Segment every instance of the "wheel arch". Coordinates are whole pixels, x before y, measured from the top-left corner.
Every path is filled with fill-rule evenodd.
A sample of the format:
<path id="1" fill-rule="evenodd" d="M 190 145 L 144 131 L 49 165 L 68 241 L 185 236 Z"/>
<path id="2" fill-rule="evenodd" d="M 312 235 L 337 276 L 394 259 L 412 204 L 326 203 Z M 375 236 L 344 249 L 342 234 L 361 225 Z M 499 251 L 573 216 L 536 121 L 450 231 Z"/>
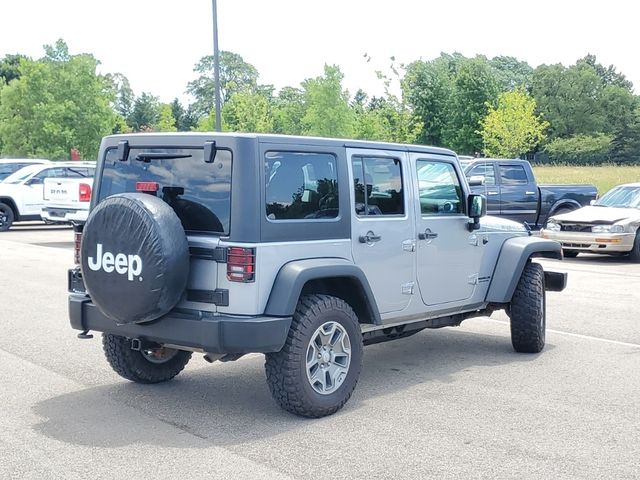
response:
<path id="1" fill-rule="evenodd" d="M 265 315 L 290 316 L 294 314 L 296 306 L 301 295 L 314 293 L 331 295 L 343 299 L 352 307 L 361 323 L 381 324 L 381 319 L 373 293 L 364 273 L 361 269 L 347 260 L 338 258 L 296 260 L 285 264 L 278 273 L 274 282 L 265 310 Z"/>
<path id="2" fill-rule="evenodd" d="M 531 258 L 540 257 L 562 259 L 562 251 L 560 243 L 550 240 L 532 237 L 516 237 L 506 240 L 503 244 L 494 270 L 486 298 L 486 302 L 502 304 L 510 302 L 526 264 Z"/>
<path id="3" fill-rule="evenodd" d="M 0 203 L 3 203 L 7 205 L 12 209 L 14 216 L 14 221 L 18 221 L 20 216 L 19 212 L 16 205 L 14 201 L 11 197 L 0 197 Z"/>
<path id="4" fill-rule="evenodd" d="M 564 208 L 568 208 L 572 210 L 575 210 L 583 207 L 580 203 L 575 200 L 571 199 L 560 199 L 554 203 L 551 207 L 549 211 L 549 217 L 555 215 L 557 211 Z"/>

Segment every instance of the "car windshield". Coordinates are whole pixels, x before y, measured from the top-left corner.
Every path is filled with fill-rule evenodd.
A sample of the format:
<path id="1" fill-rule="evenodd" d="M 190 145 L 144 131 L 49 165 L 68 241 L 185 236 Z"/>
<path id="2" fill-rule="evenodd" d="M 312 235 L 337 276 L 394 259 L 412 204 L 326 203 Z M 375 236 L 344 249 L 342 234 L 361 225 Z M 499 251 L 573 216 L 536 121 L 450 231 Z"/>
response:
<path id="1" fill-rule="evenodd" d="M 613 189 L 608 192 L 601 198 L 594 205 L 610 207 L 635 208 L 640 208 L 640 187 L 626 186 L 621 186 Z"/>
<path id="2" fill-rule="evenodd" d="M 6 178 L 2 183 L 16 184 L 20 183 L 25 180 L 29 177 L 41 170 L 42 166 L 40 165 L 32 165 L 23 168 L 15 172 Z"/>

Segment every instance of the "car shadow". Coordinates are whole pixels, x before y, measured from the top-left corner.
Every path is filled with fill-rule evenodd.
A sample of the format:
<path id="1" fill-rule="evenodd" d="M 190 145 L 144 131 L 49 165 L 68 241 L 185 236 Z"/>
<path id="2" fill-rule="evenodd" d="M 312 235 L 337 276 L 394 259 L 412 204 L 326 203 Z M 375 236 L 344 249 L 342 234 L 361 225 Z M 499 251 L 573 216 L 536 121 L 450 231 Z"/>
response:
<path id="1" fill-rule="evenodd" d="M 576 258 L 568 258 L 566 257 L 561 261 L 576 264 L 583 264 L 587 265 L 598 264 L 615 266 L 616 265 L 630 265 L 634 264 L 630 260 L 628 255 L 605 255 L 581 253 Z"/>
<path id="2" fill-rule="evenodd" d="M 508 336 L 442 330 L 438 332 L 422 332 L 410 338 L 366 347 L 362 372 L 356 391 L 343 410 L 326 419 L 310 420 L 298 417 L 281 410 L 272 399 L 265 382 L 262 359 L 252 357 L 240 360 L 236 365 L 226 364 L 187 370 L 171 382 L 155 385 L 142 385 L 119 381 L 109 385 L 89 388 L 51 398 L 36 404 L 33 411 L 43 420 L 33 428 L 46 436 L 66 443 L 97 447 L 118 447 L 139 443 L 176 447 L 204 448 L 212 443 L 220 446 L 245 444 L 276 436 L 295 429 L 307 428 L 310 422 L 339 422 L 342 415 L 357 415 L 362 408 L 370 408 L 373 400 L 428 382 L 457 382 L 456 374 L 477 367 L 499 367 L 511 363 L 534 362 L 539 356 L 513 353 Z M 157 420 L 183 431 L 186 435 L 175 435 L 158 432 Z M 431 401 L 447 401 L 434 396 Z"/>

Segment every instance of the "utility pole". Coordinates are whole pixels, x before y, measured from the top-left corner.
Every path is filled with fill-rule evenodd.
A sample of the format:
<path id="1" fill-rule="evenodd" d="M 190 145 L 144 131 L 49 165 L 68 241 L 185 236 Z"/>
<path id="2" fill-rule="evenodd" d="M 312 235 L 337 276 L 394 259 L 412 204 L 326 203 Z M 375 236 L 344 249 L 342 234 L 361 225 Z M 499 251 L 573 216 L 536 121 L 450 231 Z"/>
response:
<path id="1" fill-rule="evenodd" d="M 217 0 L 212 0 L 213 24 L 213 37 L 214 59 L 214 75 L 215 97 L 215 131 L 221 131 L 221 109 L 220 86 L 220 64 L 219 51 L 218 38 L 217 15 Z"/>

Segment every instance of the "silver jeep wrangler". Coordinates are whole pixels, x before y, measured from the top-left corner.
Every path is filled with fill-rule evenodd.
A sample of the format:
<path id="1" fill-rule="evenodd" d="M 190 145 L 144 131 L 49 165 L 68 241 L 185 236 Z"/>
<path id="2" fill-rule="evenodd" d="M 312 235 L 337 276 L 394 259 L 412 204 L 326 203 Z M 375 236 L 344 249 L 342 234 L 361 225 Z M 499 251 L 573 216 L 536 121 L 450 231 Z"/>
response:
<path id="1" fill-rule="evenodd" d="M 92 331 L 103 332 L 103 347 L 108 361 L 119 375 L 134 382 L 155 383 L 170 380 L 183 369 L 194 352 L 202 352 L 208 361 L 230 361 L 252 352 L 265 353 L 267 382 L 275 400 L 287 411 L 312 418 L 333 414 L 347 402 L 355 387 L 361 370 L 364 345 L 406 337 L 424 329 L 459 325 L 463 320 L 505 308 L 511 319 L 511 340 L 516 352 L 541 352 L 545 342 L 545 290 L 562 291 L 566 285 L 566 274 L 546 272 L 532 257 L 562 258 L 560 243 L 531 237 L 524 225 L 487 216 L 484 196 L 471 194 L 454 152 L 438 148 L 345 140 L 264 135 L 191 133 L 116 135 L 102 140 L 90 214 L 85 225 L 76 227 L 77 267 L 69 271 L 69 307 L 71 326 L 87 339 Z"/>

